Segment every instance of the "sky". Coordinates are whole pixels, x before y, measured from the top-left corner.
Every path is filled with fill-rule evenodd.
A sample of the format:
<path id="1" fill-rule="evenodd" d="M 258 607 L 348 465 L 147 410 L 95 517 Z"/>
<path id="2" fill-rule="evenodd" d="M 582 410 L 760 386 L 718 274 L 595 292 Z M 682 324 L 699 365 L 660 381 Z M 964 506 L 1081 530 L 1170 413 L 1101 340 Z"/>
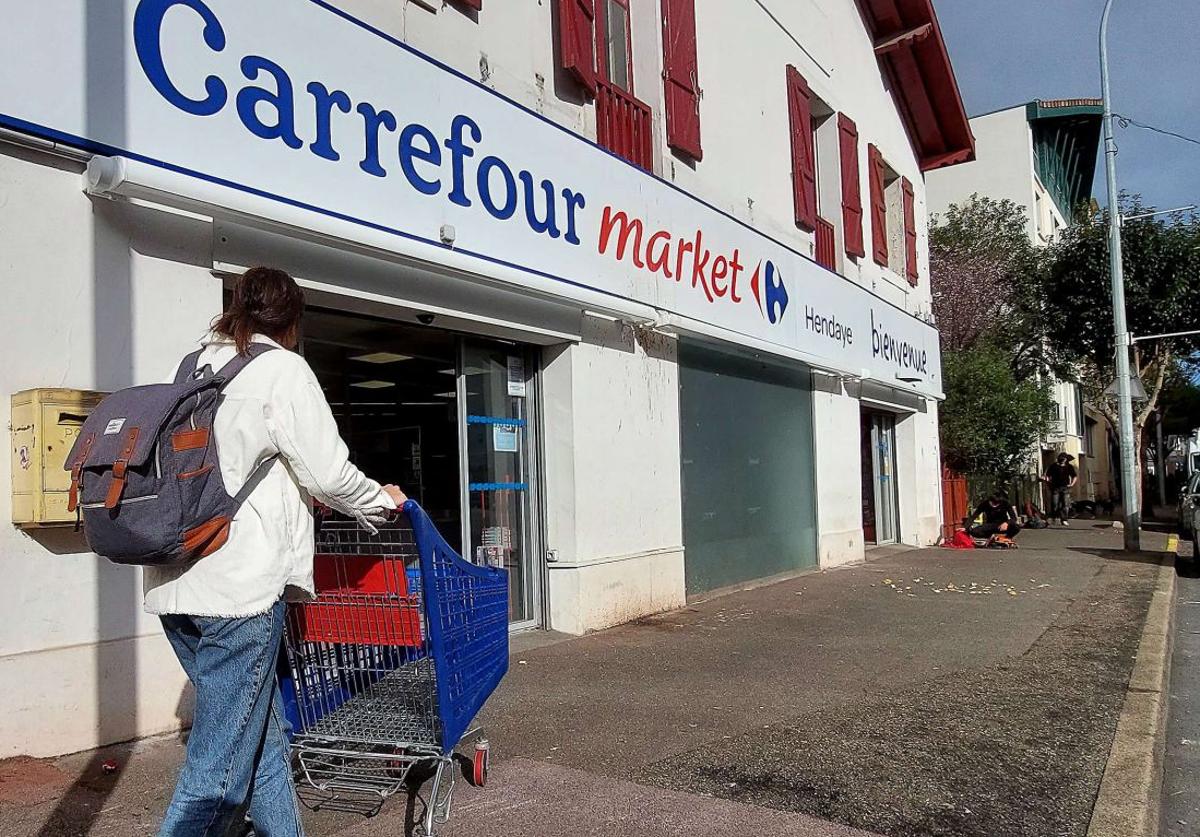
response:
<path id="1" fill-rule="evenodd" d="M 969 116 L 973 116 L 1037 99 L 1100 97 L 1098 32 L 1104 0 L 935 0 L 935 6 Z M 1200 140 L 1200 0 L 1115 0 L 1109 26 L 1109 58 L 1113 112 Z M 1116 127 L 1118 188 L 1142 195 L 1144 203 L 1164 209 L 1200 202 L 1200 146 L 1136 128 Z M 1107 200 L 1102 160 L 1097 166 L 1094 194 L 1102 206 Z"/>

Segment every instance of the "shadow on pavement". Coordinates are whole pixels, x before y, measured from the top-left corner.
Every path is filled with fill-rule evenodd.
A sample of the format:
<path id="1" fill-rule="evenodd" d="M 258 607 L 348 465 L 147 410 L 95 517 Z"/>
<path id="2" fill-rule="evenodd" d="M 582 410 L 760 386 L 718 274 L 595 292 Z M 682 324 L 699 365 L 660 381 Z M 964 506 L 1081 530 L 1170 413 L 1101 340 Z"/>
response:
<path id="1" fill-rule="evenodd" d="M 1130 553 L 1120 548 L 1090 547 L 1071 547 L 1071 551 L 1098 557 L 1105 560 L 1142 564 L 1161 564 L 1163 559 L 1163 553 L 1154 551 L 1143 551 L 1135 553 Z"/>

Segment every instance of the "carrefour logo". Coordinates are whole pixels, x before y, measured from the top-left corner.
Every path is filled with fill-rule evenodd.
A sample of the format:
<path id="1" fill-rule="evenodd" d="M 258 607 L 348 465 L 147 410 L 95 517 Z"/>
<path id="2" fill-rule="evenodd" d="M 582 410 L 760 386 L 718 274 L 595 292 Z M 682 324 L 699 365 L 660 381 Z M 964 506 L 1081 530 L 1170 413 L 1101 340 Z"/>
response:
<path id="1" fill-rule="evenodd" d="M 774 263 L 769 259 L 759 265 L 756 269 L 751 280 L 751 289 L 761 311 L 771 324 L 781 321 L 788 306 L 788 294 L 781 277 Z"/>
<path id="2" fill-rule="evenodd" d="M 781 321 L 788 304 L 788 296 L 781 277 L 772 260 L 760 261 L 749 278 L 750 297 L 744 294 L 747 273 L 739 247 L 724 252 L 707 244 L 702 228 L 686 235 L 678 235 L 666 230 L 648 232 L 643 221 L 611 206 L 603 209 L 597 244 L 598 252 L 665 280 L 689 286 L 709 304 L 738 304 L 753 298 L 762 316 L 774 325 Z"/>

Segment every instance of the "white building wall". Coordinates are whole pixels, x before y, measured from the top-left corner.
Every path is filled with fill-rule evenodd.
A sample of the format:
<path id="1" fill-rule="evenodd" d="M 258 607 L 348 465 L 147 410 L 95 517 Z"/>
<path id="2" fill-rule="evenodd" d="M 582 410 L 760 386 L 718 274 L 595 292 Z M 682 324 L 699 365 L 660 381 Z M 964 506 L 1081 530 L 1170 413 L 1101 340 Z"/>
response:
<path id="1" fill-rule="evenodd" d="M 1011 200 L 1025 211 L 1031 240 L 1038 242 L 1038 227 L 1035 191 L 1038 187 L 1034 164 L 1032 137 L 1025 104 L 971 119 L 970 124 L 976 140 L 976 161 L 930 172 L 926 178 L 930 216 L 942 215 L 952 204 L 962 204 L 974 194 L 1000 201 Z"/>
<path id="2" fill-rule="evenodd" d="M 634 94 L 651 107 L 655 122 L 656 174 L 808 255 L 814 254 L 814 235 L 794 226 L 785 66 L 795 64 L 822 102 L 856 120 L 860 135 L 860 173 L 865 196 L 868 142 L 878 146 L 890 166 L 913 183 L 916 198 L 922 283 L 914 290 L 904 278 L 866 258 L 846 261 L 844 273 L 891 302 L 912 311 L 928 310 L 926 201 L 924 179 L 891 93 L 880 72 L 860 11 L 853 0 L 771 0 L 761 3 L 697 3 L 697 38 L 704 159 L 697 163 L 677 158 L 666 146 L 661 72 L 662 48 L 659 2 L 632 3 Z M 439 5 L 436 12 L 413 0 L 398 4 L 384 0 L 346 0 L 339 7 L 563 125 L 590 136 L 595 136 L 595 107 L 580 95 L 579 86 L 558 67 L 554 3 L 487 5 L 476 15 L 451 5 Z M 866 242 L 871 240 L 869 211 L 865 220 Z M 840 212 L 826 218 L 840 228 Z"/>
<path id="3" fill-rule="evenodd" d="M 191 263 L 204 258 L 209 246 L 205 223 L 84 199 L 77 166 L 0 147 L 0 230 L 4 230 L 0 277 L 9 316 L 0 335 L 0 395 L 46 386 L 107 390 L 163 377 L 198 338 L 221 303 L 220 281 Z M 87 551 L 82 535 L 69 529 L 20 530 L 10 525 L 10 446 L 5 444 L 0 470 L 6 475 L 0 495 L 0 614 L 0 683 L 4 684 L 4 712 L 0 714 L 0 758 L 17 754 L 50 755 L 174 729 L 190 712 L 183 688 L 185 680 L 157 620 L 142 613 L 139 571 L 101 561 Z"/>
<path id="4" fill-rule="evenodd" d="M 547 545 L 554 559 L 548 563 L 550 627 L 570 633 L 581 633 L 680 606 L 685 602 L 681 494 L 678 372 L 675 340 L 659 334 L 635 332 L 630 326 L 589 317 L 584 319 L 584 343 L 546 352 L 543 382 Z"/>
<path id="5" fill-rule="evenodd" d="M 80 190 L 80 165 L 0 142 L 0 281 L 11 316 L 1 338 L 0 396 L 45 385 L 105 390 L 160 378 L 191 347 L 221 306 L 221 283 L 211 268 L 228 243 L 217 242 L 211 221 L 86 198 Z M 579 342 L 545 349 L 542 373 L 544 474 L 549 626 L 575 634 L 677 606 L 684 602 L 676 342 L 672 336 L 633 333 L 627 326 L 582 316 Z M 806 254 L 813 251 L 812 235 L 794 227 L 784 67 L 795 63 L 822 100 L 858 123 L 863 205 L 867 206 L 867 143 L 877 144 L 890 166 L 912 182 L 916 194 L 920 280 L 917 287 L 871 260 L 840 257 L 846 276 L 914 314 L 929 311 L 925 183 L 854 0 L 774 1 L 762 4 L 697 3 L 704 160 L 694 164 L 677 159 L 665 146 L 658 2 L 634 2 L 634 93 L 654 109 L 657 174 Z M 26 532 L 4 524 L 0 528 L 0 613 L 0 682 L 5 683 L 5 712 L 0 715 L 0 755 L 50 755 L 174 729 L 190 715 L 183 676 L 155 621 L 141 612 L 137 570 L 112 566 L 85 551 L 81 535 L 60 529 Z M 432 12 L 415 0 L 346 0 L 339 7 L 565 126 L 594 137 L 594 109 L 556 66 L 555 3 L 488 3 L 478 16 L 448 4 Z M 854 386 L 816 376 L 813 408 L 820 562 L 823 568 L 863 559 L 858 396 Z M 899 423 L 902 536 L 907 544 L 932 544 L 939 528 L 936 410 L 929 406 Z M 0 522 L 9 519 L 9 483 L 0 478 Z M 319 265 L 323 281 L 338 274 L 345 258 Z M 823 209 L 840 231 L 841 214 Z M 869 210 L 863 237 L 871 242 Z"/>
<path id="6" fill-rule="evenodd" d="M 883 79 L 858 7 L 852 0 L 777 1 L 761 4 L 697 3 L 697 31 L 704 160 L 693 166 L 669 159 L 662 175 L 810 256 L 815 254 L 815 235 L 798 229 L 794 222 L 785 67 L 793 63 L 809 84 L 814 95 L 836 112 L 844 112 L 857 123 L 859 134 L 859 166 L 864 206 L 870 207 L 867 190 L 867 144 L 876 144 L 890 166 L 914 184 L 922 282 L 914 290 L 903 276 L 876 264 L 870 257 L 870 211 L 864 213 L 864 232 L 868 256 L 842 260 L 842 274 L 911 312 L 929 310 L 925 182 L 891 93 Z M 820 204 L 825 220 L 834 224 L 842 243 L 840 203 L 838 177 L 822 177 Z M 840 163 L 821 167 L 829 175 L 840 172 Z"/>
<path id="7" fill-rule="evenodd" d="M 859 429 L 861 420 L 859 399 L 838 379 L 820 375 L 813 375 L 813 416 L 815 481 L 817 486 L 818 562 L 821 567 L 830 568 L 863 560 L 865 552 L 863 525 L 861 472 L 862 456 Z"/>

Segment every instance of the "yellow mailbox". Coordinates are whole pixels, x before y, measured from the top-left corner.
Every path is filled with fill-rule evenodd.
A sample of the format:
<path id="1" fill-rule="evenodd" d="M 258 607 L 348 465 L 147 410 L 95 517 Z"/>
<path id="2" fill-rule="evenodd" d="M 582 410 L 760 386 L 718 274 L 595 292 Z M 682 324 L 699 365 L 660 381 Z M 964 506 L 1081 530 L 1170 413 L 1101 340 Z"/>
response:
<path id="1" fill-rule="evenodd" d="M 11 399 L 12 523 L 25 527 L 74 523 L 75 515 L 67 511 L 71 475 L 64 469 L 64 463 L 86 417 L 107 393 L 55 388 L 41 388 L 15 393 Z"/>

